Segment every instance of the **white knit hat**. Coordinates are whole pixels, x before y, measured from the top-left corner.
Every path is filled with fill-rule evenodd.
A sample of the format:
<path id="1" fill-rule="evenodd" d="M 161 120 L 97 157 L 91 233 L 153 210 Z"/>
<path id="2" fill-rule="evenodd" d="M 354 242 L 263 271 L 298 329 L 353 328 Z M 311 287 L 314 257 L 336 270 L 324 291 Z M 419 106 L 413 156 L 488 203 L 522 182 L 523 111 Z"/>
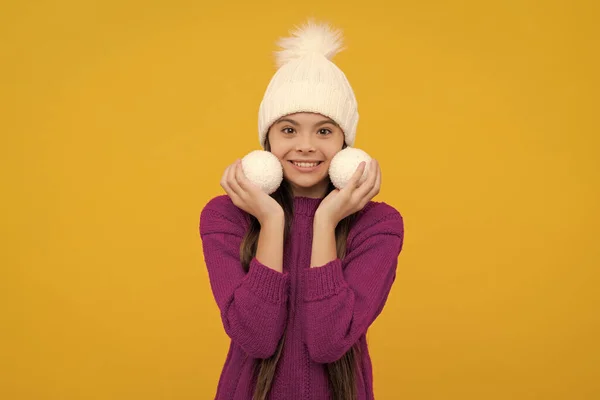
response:
<path id="1" fill-rule="evenodd" d="M 333 56 L 342 50 L 342 33 L 338 30 L 334 30 L 326 24 L 309 20 L 306 24 L 291 32 L 294 36 L 280 39 L 277 44 L 284 49 L 275 53 L 276 64 L 279 68 L 269 83 L 259 109 L 258 129 L 260 145 L 264 147 L 267 132 L 273 123 L 283 116 L 299 112 L 311 112 L 323 114 L 335 121 L 344 131 L 346 145 L 353 146 L 359 117 L 354 93 L 344 73 L 331 60 Z"/>

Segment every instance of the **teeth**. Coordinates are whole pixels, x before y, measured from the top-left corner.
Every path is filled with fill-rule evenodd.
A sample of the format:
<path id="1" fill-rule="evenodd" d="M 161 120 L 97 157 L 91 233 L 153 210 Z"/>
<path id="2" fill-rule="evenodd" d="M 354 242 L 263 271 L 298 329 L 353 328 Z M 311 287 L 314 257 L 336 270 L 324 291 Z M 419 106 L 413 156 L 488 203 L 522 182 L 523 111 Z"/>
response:
<path id="1" fill-rule="evenodd" d="M 319 164 L 318 162 L 314 163 L 303 163 L 293 162 L 294 165 L 301 167 L 313 167 L 318 165 Z"/>

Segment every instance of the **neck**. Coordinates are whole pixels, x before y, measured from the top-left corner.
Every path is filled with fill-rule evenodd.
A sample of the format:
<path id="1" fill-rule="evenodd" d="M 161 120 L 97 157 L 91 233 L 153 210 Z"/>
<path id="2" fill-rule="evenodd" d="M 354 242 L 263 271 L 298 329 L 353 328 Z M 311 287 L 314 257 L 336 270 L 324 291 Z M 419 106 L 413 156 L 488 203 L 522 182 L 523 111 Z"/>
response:
<path id="1" fill-rule="evenodd" d="M 316 199 L 321 199 L 325 197 L 328 191 L 329 187 L 329 182 L 325 181 L 311 187 L 300 187 L 290 182 L 292 190 L 294 197 L 302 197 Z"/>

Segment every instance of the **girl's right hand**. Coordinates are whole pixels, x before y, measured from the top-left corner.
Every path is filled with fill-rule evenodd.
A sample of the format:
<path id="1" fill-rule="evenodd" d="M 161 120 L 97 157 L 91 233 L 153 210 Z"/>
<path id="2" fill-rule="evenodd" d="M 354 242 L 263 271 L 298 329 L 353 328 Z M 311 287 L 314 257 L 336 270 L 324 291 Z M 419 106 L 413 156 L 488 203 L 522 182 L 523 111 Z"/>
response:
<path id="1" fill-rule="evenodd" d="M 227 167 L 220 182 L 221 185 L 236 206 L 257 218 L 261 225 L 271 218 L 283 218 L 284 214 L 283 210 L 279 203 L 273 198 L 247 179 L 243 172 L 241 164 L 241 160 L 238 160 Z"/>

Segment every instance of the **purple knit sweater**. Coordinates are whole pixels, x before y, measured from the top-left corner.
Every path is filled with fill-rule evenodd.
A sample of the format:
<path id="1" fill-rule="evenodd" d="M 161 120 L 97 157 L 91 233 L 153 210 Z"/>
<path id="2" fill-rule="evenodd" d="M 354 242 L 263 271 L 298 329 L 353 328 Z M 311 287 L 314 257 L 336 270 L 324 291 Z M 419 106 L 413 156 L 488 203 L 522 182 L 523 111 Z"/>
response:
<path id="1" fill-rule="evenodd" d="M 285 243 L 282 273 L 269 268 L 253 257 L 248 273 L 244 272 L 240 260 L 240 245 L 249 223 L 248 214 L 234 205 L 226 194 L 211 199 L 201 212 L 199 229 L 212 292 L 219 308 L 224 329 L 231 340 L 229 349 L 219 380 L 215 400 L 251 400 L 256 381 L 252 369 L 255 359 L 271 357 L 274 353 L 285 330 L 286 337 L 268 398 L 272 400 L 324 400 L 332 398 L 325 364 L 338 360 L 357 342 L 362 354 L 357 372 L 358 400 L 374 399 L 372 368 L 366 340 L 367 329 L 381 312 L 396 276 L 397 259 L 403 244 L 403 218 L 393 207 L 382 202 L 369 202 L 361 211 L 348 236 L 346 258 L 342 261 L 337 258 L 322 266 L 310 268 L 314 213 L 322 199 L 299 197 L 294 198 L 294 218 L 289 240 Z"/>

